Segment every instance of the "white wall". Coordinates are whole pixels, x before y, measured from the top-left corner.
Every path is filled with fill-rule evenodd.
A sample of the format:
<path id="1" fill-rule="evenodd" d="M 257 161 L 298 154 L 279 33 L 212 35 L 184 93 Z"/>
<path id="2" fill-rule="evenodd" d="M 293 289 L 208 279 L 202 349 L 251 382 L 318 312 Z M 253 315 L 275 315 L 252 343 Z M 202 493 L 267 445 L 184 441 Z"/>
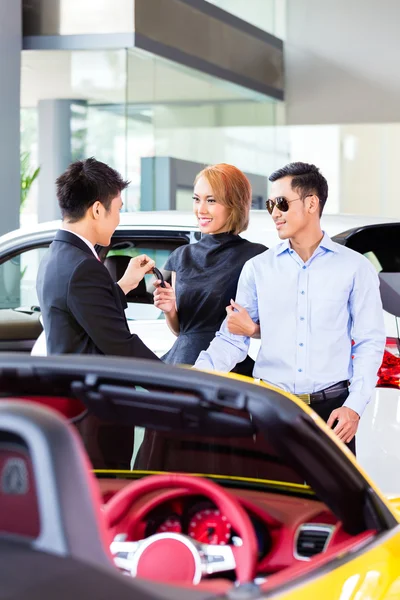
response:
<path id="1" fill-rule="evenodd" d="M 400 0 L 287 0 L 286 75 L 287 124 L 379 123 L 400 121 L 400 79 L 399 75 L 400 37 Z"/>

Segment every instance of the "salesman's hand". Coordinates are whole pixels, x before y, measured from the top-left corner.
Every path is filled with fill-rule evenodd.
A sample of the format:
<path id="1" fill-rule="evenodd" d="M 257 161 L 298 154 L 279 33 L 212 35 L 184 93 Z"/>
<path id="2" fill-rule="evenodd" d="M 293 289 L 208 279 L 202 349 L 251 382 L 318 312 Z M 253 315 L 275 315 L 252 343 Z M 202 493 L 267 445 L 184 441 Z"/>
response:
<path id="1" fill-rule="evenodd" d="M 146 255 L 144 254 L 131 259 L 123 276 L 118 282 L 119 285 L 125 294 L 136 288 L 146 273 L 151 272 L 156 263 Z"/>
<path id="2" fill-rule="evenodd" d="M 240 335 L 250 337 L 254 336 L 257 333 L 259 333 L 259 325 L 253 322 L 247 310 L 232 300 L 230 300 L 230 305 L 226 307 L 227 317 L 227 325 L 229 332 L 236 335 Z"/>
<path id="3" fill-rule="evenodd" d="M 160 287 L 161 282 L 158 279 L 154 284 L 156 288 L 153 294 L 154 298 L 154 305 L 165 313 L 173 312 L 176 308 L 176 299 L 174 290 L 169 283 L 165 282 L 166 288 Z"/>
<path id="4" fill-rule="evenodd" d="M 334 410 L 333 410 L 327 422 L 328 427 L 332 427 L 336 420 L 337 424 L 333 430 L 342 442 L 349 443 L 355 435 L 357 430 L 360 418 L 357 412 L 347 407 L 343 406 Z"/>

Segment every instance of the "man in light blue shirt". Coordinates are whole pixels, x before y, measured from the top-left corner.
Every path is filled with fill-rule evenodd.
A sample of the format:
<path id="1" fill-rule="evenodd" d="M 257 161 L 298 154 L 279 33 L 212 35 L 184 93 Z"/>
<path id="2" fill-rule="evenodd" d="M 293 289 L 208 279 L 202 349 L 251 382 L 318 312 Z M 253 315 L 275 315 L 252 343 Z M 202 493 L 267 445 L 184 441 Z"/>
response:
<path id="1" fill-rule="evenodd" d="M 332 241 L 321 229 L 320 219 L 328 194 L 328 184 L 316 166 L 304 163 L 292 163 L 270 175 L 271 192 L 267 207 L 276 225 L 281 243 L 247 262 L 244 267 L 239 281 L 236 299 L 227 310 L 228 315 L 208 349 L 200 353 L 195 368 L 227 372 L 246 357 L 251 337 L 260 333 L 261 345 L 253 373 L 255 377 L 302 397 L 332 427 L 339 438 L 355 453 L 355 435 L 360 417 L 374 390 L 385 346 L 385 332 L 378 276 L 372 264 L 363 256 Z"/>

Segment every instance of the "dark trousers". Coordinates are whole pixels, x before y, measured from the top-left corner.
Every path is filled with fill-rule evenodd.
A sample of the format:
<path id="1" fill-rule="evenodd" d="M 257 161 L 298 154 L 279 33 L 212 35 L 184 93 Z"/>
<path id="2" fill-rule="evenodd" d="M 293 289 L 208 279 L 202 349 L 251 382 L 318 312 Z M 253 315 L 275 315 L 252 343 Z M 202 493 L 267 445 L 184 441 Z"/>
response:
<path id="1" fill-rule="evenodd" d="M 327 422 L 332 411 L 337 408 L 341 407 L 347 398 L 349 393 L 348 390 L 344 390 L 341 394 L 336 397 L 331 399 L 327 399 L 320 402 L 316 402 L 311 405 L 311 408 L 326 422 Z M 356 451 L 355 436 L 350 443 L 346 444 L 349 449 L 356 456 Z M 333 425 L 332 429 L 337 425 L 337 420 Z"/>

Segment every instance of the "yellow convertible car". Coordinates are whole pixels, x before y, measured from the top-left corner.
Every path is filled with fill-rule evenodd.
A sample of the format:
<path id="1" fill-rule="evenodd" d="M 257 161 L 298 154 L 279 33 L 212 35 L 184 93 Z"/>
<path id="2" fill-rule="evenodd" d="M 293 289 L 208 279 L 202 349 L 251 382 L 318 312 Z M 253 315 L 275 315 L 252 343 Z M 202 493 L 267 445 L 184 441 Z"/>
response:
<path id="1" fill-rule="evenodd" d="M 371 600 L 400 598 L 400 531 L 397 509 L 400 501 L 386 499 L 324 423 L 300 400 L 275 388 L 263 386 L 236 376 L 221 376 L 151 362 L 99 357 L 36 357 L 0 354 L 0 597 L 32 599 L 52 598 L 78 600 L 85 598 L 129 600 L 183 599 L 192 600 L 218 599 Z"/>

